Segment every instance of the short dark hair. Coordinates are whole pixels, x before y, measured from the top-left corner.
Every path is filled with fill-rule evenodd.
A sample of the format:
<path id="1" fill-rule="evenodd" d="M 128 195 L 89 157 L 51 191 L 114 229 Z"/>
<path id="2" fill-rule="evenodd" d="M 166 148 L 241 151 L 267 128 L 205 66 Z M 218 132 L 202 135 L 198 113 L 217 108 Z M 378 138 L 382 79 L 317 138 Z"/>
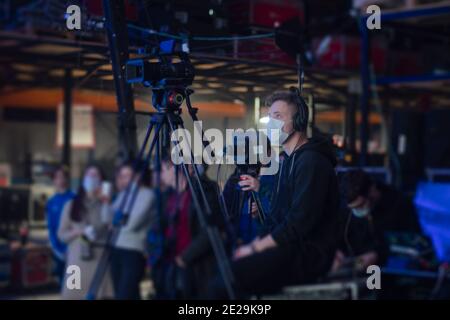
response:
<path id="1" fill-rule="evenodd" d="M 66 180 L 70 180 L 70 171 L 68 166 L 66 165 L 60 165 L 54 169 L 52 173 L 52 178 L 54 179 L 57 173 L 60 172 L 61 172 Z"/>
<path id="2" fill-rule="evenodd" d="M 352 202 L 359 196 L 367 197 L 369 192 L 370 186 L 372 185 L 372 181 L 369 175 L 363 171 L 359 169 L 347 172 L 344 178 L 345 180 L 345 192 L 347 204 L 348 203 Z"/>
<path id="3" fill-rule="evenodd" d="M 266 106 L 269 107 L 275 102 L 278 101 L 283 101 L 290 105 L 294 106 L 297 112 L 299 107 L 298 104 L 298 98 L 294 92 L 287 90 L 280 90 L 274 92 L 266 98 Z"/>

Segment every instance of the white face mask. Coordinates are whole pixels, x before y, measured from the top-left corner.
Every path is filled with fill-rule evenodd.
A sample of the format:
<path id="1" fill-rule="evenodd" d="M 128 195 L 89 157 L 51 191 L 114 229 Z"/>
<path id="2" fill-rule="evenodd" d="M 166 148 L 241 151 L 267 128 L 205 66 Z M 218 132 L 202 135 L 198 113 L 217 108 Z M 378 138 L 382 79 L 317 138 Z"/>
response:
<path id="1" fill-rule="evenodd" d="M 365 207 L 361 208 L 355 208 L 351 209 L 353 214 L 354 215 L 359 218 L 361 218 L 365 217 L 369 214 L 370 210 L 370 208 L 368 207 Z"/>
<path id="2" fill-rule="evenodd" d="M 270 117 L 268 123 L 267 122 L 268 137 L 272 145 L 282 145 L 289 137 L 291 133 L 287 133 L 282 130 L 283 126 L 285 125 L 285 121 L 284 121 Z M 278 131 L 279 135 L 279 141 L 276 141 L 274 133 L 274 132 Z"/>
<path id="3" fill-rule="evenodd" d="M 93 192 L 99 188 L 101 183 L 100 179 L 93 177 L 89 176 L 85 176 L 83 179 L 83 186 L 84 190 L 88 193 L 92 193 Z"/>

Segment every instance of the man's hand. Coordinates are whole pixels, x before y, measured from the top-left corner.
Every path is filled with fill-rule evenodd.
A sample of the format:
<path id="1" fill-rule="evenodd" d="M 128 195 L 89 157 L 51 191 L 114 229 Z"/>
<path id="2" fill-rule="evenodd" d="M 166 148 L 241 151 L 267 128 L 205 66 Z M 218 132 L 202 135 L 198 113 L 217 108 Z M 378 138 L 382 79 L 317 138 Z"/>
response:
<path id="1" fill-rule="evenodd" d="M 187 267 L 186 266 L 185 262 L 184 261 L 181 256 L 177 256 L 175 259 L 175 261 L 178 267 L 183 268 Z"/>
<path id="2" fill-rule="evenodd" d="M 345 258 L 345 257 L 341 250 L 337 250 L 334 258 L 331 270 L 331 272 L 335 272 L 341 268 L 344 262 Z"/>
<path id="3" fill-rule="evenodd" d="M 366 270 L 369 265 L 372 265 L 377 263 L 378 259 L 378 255 L 375 251 L 371 251 L 357 257 L 357 259 L 355 263 L 355 268 L 359 271 Z"/>
<path id="4" fill-rule="evenodd" d="M 245 245 L 243 245 L 236 249 L 236 250 L 234 253 L 234 259 L 239 259 L 250 255 L 254 253 L 254 251 L 251 245 L 249 244 Z"/>
<path id="5" fill-rule="evenodd" d="M 241 181 L 238 182 L 239 186 L 241 187 L 243 191 L 253 191 L 258 192 L 259 190 L 260 184 L 258 179 L 253 177 L 249 175 L 241 175 L 240 178 Z"/>
<path id="6" fill-rule="evenodd" d="M 234 254 L 234 258 L 237 259 L 248 256 L 252 254 L 261 252 L 266 250 L 267 249 L 272 248 L 277 246 L 276 242 L 273 239 L 271 235 L 268 235 L 263 238 L 257 238 L 251 243 L 247 245 L 240 246 L 235 252 Z"/>

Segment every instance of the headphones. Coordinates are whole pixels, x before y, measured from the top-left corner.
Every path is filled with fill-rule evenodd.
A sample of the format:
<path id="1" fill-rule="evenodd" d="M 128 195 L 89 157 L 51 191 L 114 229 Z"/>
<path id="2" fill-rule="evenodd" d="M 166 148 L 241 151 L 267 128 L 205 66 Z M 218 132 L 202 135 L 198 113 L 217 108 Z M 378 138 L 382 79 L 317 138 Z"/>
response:
<path id="1" fill-rule="evenodd" d="M 293 127 L 295 131 L 306 132 L 307 127 L 308 125 L 309 115 L 309 111 L 307 103 L 305 101 L 301 95 L 299 89 L 295 87 L 290 87 L 289 90 L 293 95 L 295 98 L 295 104 L 297 105 L 298 111 L 294 114 L 293 121 Z"/>

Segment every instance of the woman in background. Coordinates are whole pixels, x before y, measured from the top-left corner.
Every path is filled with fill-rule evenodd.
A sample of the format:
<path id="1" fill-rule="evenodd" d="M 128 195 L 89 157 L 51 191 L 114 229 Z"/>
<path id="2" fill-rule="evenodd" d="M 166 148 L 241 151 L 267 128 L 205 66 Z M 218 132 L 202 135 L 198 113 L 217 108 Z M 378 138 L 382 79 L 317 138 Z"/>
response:
<path id="1" fill-rule="evenodd" d="M 101 197 L 101 187 L 103 176 L 99 167 L 95 165 L 90 165 L 85 169 L 82 183 L 75 198 L 66 204 L 63 213 L 58 231 L 58 235 L 59 239 L 68 245 L 66 261 L 66 268 L 74 265 L 79 267 L 80 273 L 80 287 L 72 286 L 77 281 L 68 281 L 71 275 L 66 273 L 64 282 L 62 288 L 62 299 L 85 299 L 103 250 L 107 228 L 106 222 L 102 220 L 101 213 L 102 204 Z M 97 298 L 111 298 L 113 294 L 112 289 L 112 285 L 108 270 L 105 270 L 106 273 L 97 293 Z"/>

